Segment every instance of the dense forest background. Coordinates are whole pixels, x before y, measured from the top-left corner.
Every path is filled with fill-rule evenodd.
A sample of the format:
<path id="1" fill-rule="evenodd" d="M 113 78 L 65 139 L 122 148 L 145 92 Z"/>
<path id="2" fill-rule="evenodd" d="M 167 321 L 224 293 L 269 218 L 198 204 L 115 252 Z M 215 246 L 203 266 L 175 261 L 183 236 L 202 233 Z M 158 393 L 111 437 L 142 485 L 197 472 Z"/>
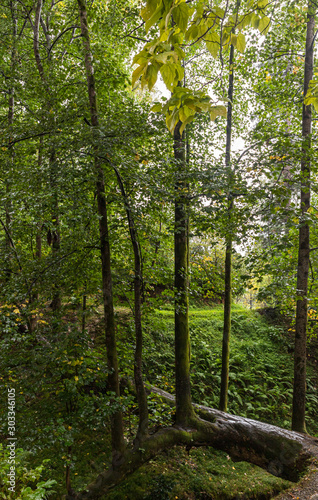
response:
<path id="1" fill-rule="evenodd" d="M 270 498 L 296 480 L 304 467 L 305 445 L 301 434 L 318 435 L 317 354 L 318 289 L 317 284 L 317 131 L 318 87 L 314 65 L 316 4 L 312 1 L 224 0 L 207 1 L 61 0 L 2 0 L 0 8 L 0 284 L 0 353 L 1 411 L 0 480 L 3 499 L 84 498 L 134 499 L 205 498 Z M 246 417 L 296 431 L 278 438 L 270 426 L 246 428 Z M 220 413 L 209 413 L 209 407 L 240 416 L 236 422 Z M 16 441 L 12 465 L 7 444 L 10 436 Z M 229 423 L 218 427 L 219 417 Z"/>

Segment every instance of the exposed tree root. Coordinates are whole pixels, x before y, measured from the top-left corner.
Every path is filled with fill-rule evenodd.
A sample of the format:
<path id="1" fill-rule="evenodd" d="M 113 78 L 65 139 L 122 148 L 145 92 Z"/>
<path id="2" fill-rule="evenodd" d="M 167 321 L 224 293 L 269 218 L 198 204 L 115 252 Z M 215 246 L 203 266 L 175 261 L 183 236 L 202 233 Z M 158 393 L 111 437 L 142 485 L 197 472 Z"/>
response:
<path id="1" fill-rule="evenodd" d="M 202 446 L 211 446 L 217 449 L 225 451 L 235 460 L 244 461 L 255 464 L 265 469 L 272 474 L 295 482 L 312 457 L 318 455 L 318 440 L 309 436 L 285 430 L 275 426 L 229 414 L 199 405 L 194 405 L 197 416 L 193 418 L 187 429 L 175 426 L 162 429 L 139 442 L 134 442 L 134 447 L 119 458 L 115 464 L 107 470 L 102 472 L 93 483 L 88 486 L 85 491 L 68 495 L 66 500 L 79 500 L 98 499 L 127 476 L 160 452 L 176 445 L 184 445 L 188 448 Z M 174 398 L 171 394 L 151 386 L 151 391 L 157 393 L 173 406 Z"/>

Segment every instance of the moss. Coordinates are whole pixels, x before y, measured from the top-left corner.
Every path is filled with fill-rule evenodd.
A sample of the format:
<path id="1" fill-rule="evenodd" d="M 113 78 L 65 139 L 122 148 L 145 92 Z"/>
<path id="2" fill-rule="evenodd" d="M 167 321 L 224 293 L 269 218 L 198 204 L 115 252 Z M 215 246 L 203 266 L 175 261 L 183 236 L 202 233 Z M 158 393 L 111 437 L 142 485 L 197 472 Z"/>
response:
<path id="1" fill-rule="evenodd" d="M 225 453 L 216 451 L 211 448 L 204 448 L 192 449 L 189 453 L 182 447 L 175 447 L 169 451 L 162 453 L 145 465 L 116 487 L 117 488 L 102 499 L 107 500 L 168 500 L 177 498 L 181 500 L 192 499 L 230 500 L 234 498 L 241 499 L 268 499 L 291 485 L 291 483 L 272 476 L 261 469 L 243 462 L 233 462 Z"/>

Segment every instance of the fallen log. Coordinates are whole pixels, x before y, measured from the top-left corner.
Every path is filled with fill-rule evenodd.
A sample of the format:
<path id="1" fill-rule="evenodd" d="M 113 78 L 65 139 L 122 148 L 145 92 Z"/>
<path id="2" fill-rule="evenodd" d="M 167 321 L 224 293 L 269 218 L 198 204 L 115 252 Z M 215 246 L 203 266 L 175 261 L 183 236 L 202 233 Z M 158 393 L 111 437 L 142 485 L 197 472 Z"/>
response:
<path id="1" fill-rule="evenodd" d="M 230 414 L 198 404 L 194 404 L 195 412 L 202 420 L 213 424 L 213 434 L 210 445 L 217 449 L 227 452 L 233 460 L 249 462 L 259 466 L 276 476 L 296 482 L 310 458 L 318 456 L 318 438 L 285 429 L 266 423 Z M 175 405 L 174 396 L 156 387 L 148 386 L 148 390 L 161 396 L 165 401 L 173 406 Z"/>
<path id="2" fill-rule="evenodd" d="M 174 426 L 161 429 L 157 432 L 141 440 L 135 440 L 131 449 L 126 451 L 109 469 L 100 473 L 94 482 L 81 492 L 71 492 L 66 496 L 66 500 L 98 500 L 123 479 L 159 453 L 176 445 L 185 445 L 189 451 L 192 447 L 210 446 L 227 452 L 234 461 L 246 461 L 264 468 L 271 474 L 296 482 L 303 471 L 313 458 L 318 456 L 318 439 L 261 422 L 229 414 L 200 405 L 194 404 L 196 415 L 187 427 Z M 174 406 L 174 396 L 162 390 L 155 387 L 148 386 L 148 390 L 159 395 L 168 403 Z"/>

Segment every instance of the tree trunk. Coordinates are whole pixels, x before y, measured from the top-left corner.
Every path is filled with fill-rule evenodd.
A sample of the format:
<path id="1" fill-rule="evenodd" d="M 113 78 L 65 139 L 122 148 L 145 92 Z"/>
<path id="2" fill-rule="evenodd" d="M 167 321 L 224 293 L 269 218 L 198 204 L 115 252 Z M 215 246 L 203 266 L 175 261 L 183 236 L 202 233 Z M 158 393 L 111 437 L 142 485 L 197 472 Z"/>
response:
<path id="1" fill-rule="evenodd" d="M 107 495 L 107 492 L 131 473 L 162 451 L 177 445 L 184 445 L 190 453 L 191 447 L 210 446 L 227 452 L 233 460 L 250 462 L 263 468 L 273 475 L 292 481 L 297 481 L 301 473 L 313 457 L 318 457 L 317 439 L 253 420 L 232 415 L 200 405 L 194 405 L 196 412 L 201 418 L 194 418 L 188 426 L 186 432 L 181 425 L 160 430 L 143 441 L 142 451 L 136 449 L 127 451 L 119 468 L 115 470 L 111 468 L 102 472 L 84 491 L 67 496 L 67 500 L 85 500 L 92 499 L 96 500 Z M 156 387 L 148 387 L 151 391 L 160 395 L 164 400 L 174 407 L 175 401 L 174 396 Z"/>
<path id="2" fill-rule="evenodd" d="M 226 149 L 225 164 L 228 175 L 229 181 L 228 208 L 227 212 L 228 218 L 228 233 L 226 237 L 225 279 L 224 312 L 223 340 L 222 345 L 222 361 L 221 382 L 220 399 L 219 408 L 223 411 L 227 411 L 228 397 L 229 360 L 230 346 L 231 320 L 232 285 L 232 223 L 232 214 L 234 206 L 231 190 L 232 179 L 231 158 L 232 113 L 233 92 L 234 80 L 234 46 L 231 44 L 229 63 L 230 71 L 229 75 L 228 98 L 227 122 L 226 133 Z"/>
<path id="3" fill-rule="evenodd" d="M 7 263 L 6 277 L 8 281 L 11 277 L 12 265 L 11 263 L 12 259 L 12 247 L 10 235 L 11 237 L 11 222 L 12 224 L 11 215 L 12 211 L 11 190 L 10 182 L 11 182 L 12 171 L 14 164 L 14 146 L 12 146 L 10 150 L 10 156 L 7 177 L 5 182 L 6 194 L 5 210 L 6 220 L 6 225 L 9 235 L 6 233 L 5 239 L 6 243 Z M 12 22 L 12 39 L 11 62 L 11 80 L 13 83 L 15 78 L 16 56 L 17 19 L 16 6 L 16 0 L 10 0 L 10 6 Z M 15 95 L 14 83 L 12 85 L 9 89 L 8 112 L 9 144 L 14 139 L 13 134 L 14 111 L 15 105 Z"/>
<path id="4" fill-rule="evenodd" d="M 227 411 L 228 399 L 229 362 L 230 348 L 231 320 L 232 287 L 232 240 L 230 236 L 228 236 L 226 246 L 225 271 L 225 283 L 224 306 L 224 321 L 223 328 L 222 351 L 222 359 L 221 382 L 220 398 L 219 409 L 222 411 Z M 231 203 L 229 207 L 229 213 L 231 210 Z"/>
<path id="5" fill-rule="evenodd" d="M 104 179 L 104 175 L 97 144 L 98 137 L 96 133 L 99 125 L 93 63 L 93 57 L 91 51 L 86 6 L 85 0 L 78 0 L 78 4 L 81 24 L 81 32 L 84 50 L 86 74 L 87 78 L 89 103 L 94 143 L 94 167 L 97 179 L 96 183 L 96 187 L 99 221 L 99 231 L 101 250 L 102 272 L 102 280 L 106 336 L 107 358 L 109 373 L 108 378 L 110 390 L 115 393 L 118 398 L 120 396 L 118 370 L 118 366 L 113 301 L 110 252 L 107 212 Z M 115 467 L 120 460 L 125 448 L 123 428 L 122 412 L 119 410 L 112 415 L 111 420 L 112 449 L 113 455 L 113 466 Z"/>
<path id="6" fill-rule="evenodd" d="M 86 281 L 82 300 L 82 335 L 86 334 L 85 333 L 86 325 L 87 305 L 87 283 Z"/>
<path id="7" fill-rule="evenodd" d="M 56 155 L 54 146 L 53 146 L 50 153 L 49 163 L 50 175 L 50 187 L 52 195 L 52 207 L 51 207 L 53 230 L 51 233 L 52 243 L 52 254 L 53 258 L 56 258 L 56 273 L 59 277 L 59 270 L 60 266 L 58 262 L 58 258 L 60 251 L 61 242 L 60 237 L 59 210 L 58 191 L 58 176 Z M 54 313 L 57 315 L 61 308 L 61 296 L 59 280 L 52 285 L 52 294 L 53 298 L 51 303 L 51 307 Z"/>
<path id="8" fill-rule="evenodd" d="M 58 172 L 56 154 L 54 144 L 50 147 L 49 154 L 49 179 L 52 196 L 52 205 L 51 212 L 53 231 L 49 231 L 48 238 L 49 244 L 52 244 L 52 252 L 53 258 L 58 256 L 60 249 L 60 227 L 59 223 L 58 180 Z M 39 32 L 41 20 L 41 16 L 43 4 L 43 0 L 37 0 L 33 30 L 34 34 L 33 43 L 33 50 L 39 74 L 45 89 L 48 95 L 48 99 L 46 105 L 48 113 L 48 116 L 51 116 L 53 109 L 53 102 L 52 93 L 47 80 L 41 58 L 40 53 L 40 41 Z M 57 279 L 57 283 L 53 283 L 52 288 L 52 296 L 51 307 L 55 315 L 59 313 L 61 306 L 61 296 L 59 283 Z M 50 38 L 46 36 L 48 60 L 50 60 L 51 49 L 50 42 Z M 51 120 L 54 124 L 54 112 Z M 58 277 L 58 267 L 56 274 Z"/>
<path id="9" fill-rule="evenodd" d="M 137 231 L 134 221 L 128 198 L 125 191 L 124 185 L 118 170 L 114 165 L 112 165 L 115 171 L 125 206 L 134 256 L 134 312 L 135 334 L 136 343 L 134 361 L 134 375 L 137 398 L 139 414 L 139 422 L 135 445 L 136 447 L 148 434 L 148 421 L 149 423 L 147 396 L 144 385 L 142 373 L 142 359 L 143 339 L 141 314 L 142 292 L 142 283 L 143 279 L 142 270 L 142 259 L 141 250 L 138 238 Z"/>
<path id="10" fill-rule="evenodd" d="M 311 164 L 310 160 L 311 138 L 311 126 L 312 122 L 311 109 L 311 105 L 303 105 L 302 130 L 303 144 L 302 149 L 301 172 L 301 194 L 300 198 L 301 208 L 301 217 L 299 231 L 299 241 L 297 275 L 297 296 L 295 337 L 294 370 L 293 406 L 292 421 L 292 429 L 299 432 L 306 432 L 305 417 L 306 391 L 306 353 L 307 331 L 307 300 L 310 244 L 310 236 L 309 226 L 306 220 L 306 215 L 310 207 L 310 176 Z M 305 70 L 304 73 L 304 97 L 306 95 L 310 81 L 313 77 L 314 32 L 315 28 L 315 6 L 310 0 L 308 6 L 308 16 L 306 40 Z"/>
<path id="11" fill-rule="evenodd" d="M 180 136 L 180 132 L 181 122 L 179 122 L 174 131 L 174 154 L 176 174 L 175 193 L 175 218 L 174 241 L 175 267 L 175 366 L 176 388 L 176 423 L 180 425 L 188 424 L 194 415 L 191 400 L 190 371 L 190 347 L 188 303 L 188 228 L 187 195 L 188 186 L 185 178 L 186 172 L 186 156 L 184 135 Z"/>
<path id="12" fill-rule="evenodd" d="M 35 259 L 39 266 L 42 256 L 42 239 L 41 235 L 42 223 L 41 220 L 37 225 L 37 229 L 35 239 L 36 237 Z M 36 304 L 39 299 L 39 295 L 38 291 L 34 291 L 31 287 L 30 294 L 30 301 L 29 305 L 31 310 L 35 308 L 31 305 L 35 302 Z M 38 322 L 38 318 L 37 314 L 33 314 L 29 321 L 29 328 L 31 332 L 35 330 L 37 326 Z M 42 162 L 42 149 L 43 141 L 41 137 L 39 144 L 38 157 L 38 166 L 39 172 L 41 172 Z M 39 186 L 41 182 L 41 177 L 39 174 L 38 179 Z"/>

